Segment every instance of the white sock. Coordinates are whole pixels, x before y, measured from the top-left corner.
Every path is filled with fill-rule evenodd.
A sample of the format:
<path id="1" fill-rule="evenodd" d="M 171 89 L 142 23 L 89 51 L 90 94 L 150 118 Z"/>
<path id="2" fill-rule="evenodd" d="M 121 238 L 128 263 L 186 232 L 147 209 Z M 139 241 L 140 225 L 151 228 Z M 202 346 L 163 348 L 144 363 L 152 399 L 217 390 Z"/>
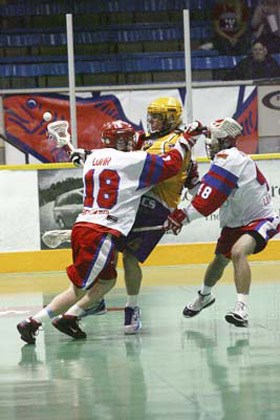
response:
<path id="1" fill-rule="evenodd" d="M 45 320 L 56 317 L 55 316 L 55 315 L 52 311 L 47 308 L 49 307 L 45 307 L 31 318 L 38 322 L 42 324 Z"/>
<path id="2" fill-rule="evenodd" d="M 138 302 L 138 296 L 140 295 L 129 295 L 127 296 L 127 300 L 126 307 L 136 308 L 135 307 L 137 306 Z"/>
<path id="3" fill-rule="evenodd" d="M 67 315 L 77 316 L 77 318 L 80 314 L 81 315 L 84 310 L 76 304 L 73 305 L 73 306 L 68 309 L 65 313 Z"/>
<path id="4" fill-rule="evenodd" d="M 247 307 L 248 305 L 249 295 L 247 294 L 238 293 L 237 296 L 237 301 L 244 303 Z"/>
<path id="5" fill-rule="evenodd" d="M 201 288 L 200 293 L 203 295 L 207 295 L 211 293 L 212 287 L 207 286 L 203 284 Z"/>

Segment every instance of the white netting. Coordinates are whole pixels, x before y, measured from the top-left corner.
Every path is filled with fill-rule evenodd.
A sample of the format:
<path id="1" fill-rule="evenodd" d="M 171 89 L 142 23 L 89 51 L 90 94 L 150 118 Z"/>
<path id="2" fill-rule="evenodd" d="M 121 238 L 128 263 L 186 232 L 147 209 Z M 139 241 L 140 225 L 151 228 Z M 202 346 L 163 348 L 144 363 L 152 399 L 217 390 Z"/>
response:
<path id="1" fill-rule="evenodd" d="M 49 124 L 48 123 L 47 129 L 49 137 L 54 139 L 57 143 L 57 147 L 62 147 L 69 144 L 70 140 L 70 135 L 68 131 L 69 125 L 68 121 L 64 120 L 60 120 L 62 121 L 56 121 Z"/>
<path id="2" fill-rule="evenodd" d="M 54 230 L 52 231 L 48 231 L 43 234 L 42 239 L 45 244 L 50 248 L 56 248 L 63 243 L 70 242 L 71 240 L 71 230 Z"/>

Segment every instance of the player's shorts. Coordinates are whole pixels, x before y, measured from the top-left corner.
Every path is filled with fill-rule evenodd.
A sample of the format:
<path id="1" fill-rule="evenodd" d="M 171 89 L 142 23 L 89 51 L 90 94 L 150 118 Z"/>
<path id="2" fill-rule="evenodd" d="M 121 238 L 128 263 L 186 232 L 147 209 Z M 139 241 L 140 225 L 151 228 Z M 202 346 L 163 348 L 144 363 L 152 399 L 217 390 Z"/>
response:
<path id="1" fill-rule="evenodd" d="M 223 254 L 226 258 L 231 258 L 231 250 L 233 246 L 242 235 L 247 234 L 253 236 L 256 242 L 256 247 L 253 253 L 255 254 L 260 252 L 266 247 L 268 240 L 280 232 L 279 216 L 270 218 L 258 220 L 252 222 L 246 226 L 239 227 L 233 228 L 225 227 L 222 229 L 221 234 L 216 245 L 215 254 Z"/>
<path id="2" fill-rule="evenodd" d="M 162 225 L 170 213 L 170 211 L 160 203 L 151 197 L 143 196 L 138 210 L 134 224 L 128 236 L 117 239 L 116 244 L 118 250 L 122 252 L 125 248 L 134 255 L 140 262 L 144 262 L 150 254 L 165 233 L 164 230 L 137 232 L 133 232 L 133 228 L 140 228 L 152 226 Z"/>
<path id="3" fill-rule="evenodd" d="M 117 277 L 117 274 L 114 260 L 115 248 L 112 235 L 105 230 L 105 233 L 103 227 L 97 225 L 86 223 L 75 224 L 72 230 L 71 240 L 73 264 L 66 268 L 67 274 L 72 283 L 77 287 L 86 290 L 91 288 L 98 277 L 104 279 L 112 279 Z"/>

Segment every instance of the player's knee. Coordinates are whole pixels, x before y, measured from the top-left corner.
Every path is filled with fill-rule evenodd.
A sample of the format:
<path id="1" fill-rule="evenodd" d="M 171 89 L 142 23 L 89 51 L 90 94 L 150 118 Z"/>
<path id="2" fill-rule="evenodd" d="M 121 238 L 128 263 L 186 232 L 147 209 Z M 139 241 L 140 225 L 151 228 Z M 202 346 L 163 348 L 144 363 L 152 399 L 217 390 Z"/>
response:
<path id="1" fill-rule="evenodd" d="M 237 261 L 246 257 L 245 249 L 243 247 L 236 245 L 238 246 L 234 246 L 231 251 L 231 257 L 232 261 Z"/>
<path id="2" fill-rule="evenodd" d="M 217 254 L 214 259 L 213 264 L 217 269 L 223 269 L 229 264 L 230 260 L 231 259 L 227 258 L 222 254 Z"/>

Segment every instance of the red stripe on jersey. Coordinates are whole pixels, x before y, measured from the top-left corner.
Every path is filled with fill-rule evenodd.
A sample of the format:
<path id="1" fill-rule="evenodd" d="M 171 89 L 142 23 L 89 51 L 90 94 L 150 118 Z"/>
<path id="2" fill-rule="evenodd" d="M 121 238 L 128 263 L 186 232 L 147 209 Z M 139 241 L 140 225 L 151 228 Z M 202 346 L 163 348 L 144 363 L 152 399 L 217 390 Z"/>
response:
<path id="1" fill-rule="evenodd" d="M 208 173 L 208 175 L 221 181 L 226 184 L 231 188 L 233 188 L 237 185 L 235 183 L 228 178 L 210 169 Z"/>

